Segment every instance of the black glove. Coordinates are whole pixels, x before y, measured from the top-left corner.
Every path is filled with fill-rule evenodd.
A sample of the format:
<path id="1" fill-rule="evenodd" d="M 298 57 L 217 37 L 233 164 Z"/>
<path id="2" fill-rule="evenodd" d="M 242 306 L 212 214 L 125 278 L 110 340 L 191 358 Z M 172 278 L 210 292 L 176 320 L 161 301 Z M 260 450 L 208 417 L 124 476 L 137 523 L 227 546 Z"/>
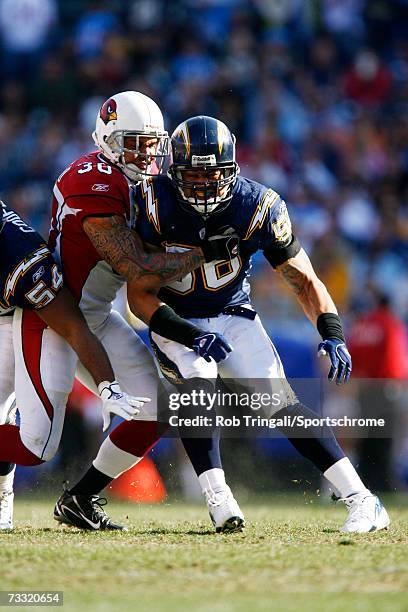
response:
<path id="1" fill-rule="evenodd" d="M 215 260 L 229 260 L 235 257 L 239 254 L 239 250 L 240 240 L 238 236 L 234 234 L 230 235 L 219 235 L 211 236 L 210 238 L 200 245 L 207 263 Z"/>

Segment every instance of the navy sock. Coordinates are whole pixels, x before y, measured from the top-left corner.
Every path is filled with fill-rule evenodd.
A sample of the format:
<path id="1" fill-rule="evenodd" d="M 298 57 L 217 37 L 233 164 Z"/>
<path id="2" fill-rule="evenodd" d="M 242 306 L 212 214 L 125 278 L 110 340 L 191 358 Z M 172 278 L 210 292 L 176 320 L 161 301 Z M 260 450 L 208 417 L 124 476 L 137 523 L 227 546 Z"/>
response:
<path id="1" fill-rule="evenodd" d="M 0 476 L 5 476 L 12 472 L 15 466 L 15 463 L 4 462 L 0 462 Z"/>
<path id="2" fill-rule="evenodd" d="M 300 427 L 283 427 L 279 429 L 288 439 L 300 454 L 309 460 L 323 473 L 336 462 L 345 457 L 345 455 L 338 443 L 331 428 L 326 425 L 312 426 L 307 429 Z M 318 418 L 317 414 L 302 404 L 298 403 L 282 409 L 273 416 L 280 419 L 286 415 L 293 417 L 298 415 L 308 419 Z"/>
<path id="3" fill-rule="evenodd" d="M 179 418 L 191 418 L 203 416 L 208 418 L 212 423 L 199 428 L 195 426 L 179 426 L 179 434 L 183 445 L 197 475 L 214 468 L 222 468 L 220 453 L 220 433 L 219 428 L 215 424 L 215 418 L 216 414 L 214 410 L 206 410 L 205 406 L 180 406 L 178 413 Z M 214 393 L 214 387 L 211 381 L 199 378 L 194 378 L 185 381 L 182 386 L 181 392 L 191 393 L 193 391 L 210 393 Z"/>

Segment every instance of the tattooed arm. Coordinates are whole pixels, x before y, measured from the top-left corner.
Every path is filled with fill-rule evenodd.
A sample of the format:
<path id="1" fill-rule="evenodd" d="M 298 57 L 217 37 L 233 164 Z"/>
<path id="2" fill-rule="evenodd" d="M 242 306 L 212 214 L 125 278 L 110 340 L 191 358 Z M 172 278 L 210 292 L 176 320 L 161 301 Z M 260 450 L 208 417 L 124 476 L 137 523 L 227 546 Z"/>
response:
<path id="1" fill-rule="evenodd" d="M 297 255 L 277 267 L 276 270 L 293 291 L 307 316 L 314 325 L 319 315 L 323 313 L 337 313 L 336 307 L 325 286 L 322 281 L 318 278 L 313 268 L 309 258 L 302 248 Z"/>
<path id="2" fill-rule="evenodd" d="M 107 261 L 115 271 L 126 279 L 128 284 L 128 298 L 130 310 L 148 324 L 153 313 L 161 304 L 156 295 L 160 287 L 174 280 L 182 277 L 203 264 L 205 260 L 200 248 L 196 248 L 183 253 L 169 253 L 161 252 L 147 253 L 144 249 L 143 244 L 137 233 L 127 227 L 123 218 L 118 215 L 108 217 L 87 217 L 83 223 L 84 230 L 90 239 L 93 245 L 102 258 Z"/>
<path id="3" fill-rule="evenodd" d="M 205 260 L 202 252 L 199 247 L 183 253 L 171 253 L 159 252 L 149 253 L 145 250 L 142 242 L 137 233 L 126 226 L 124 219 L 118 216 L 109 217 L 87 217 L 84 221 L 83 226 L 86 233 L 99 254 L 111 265 L 114 270 L 129 281 L 140 279 L 145 279 L 146 283 L 159 288 L 161 286 L 179 278 L 203 264 Z"/>

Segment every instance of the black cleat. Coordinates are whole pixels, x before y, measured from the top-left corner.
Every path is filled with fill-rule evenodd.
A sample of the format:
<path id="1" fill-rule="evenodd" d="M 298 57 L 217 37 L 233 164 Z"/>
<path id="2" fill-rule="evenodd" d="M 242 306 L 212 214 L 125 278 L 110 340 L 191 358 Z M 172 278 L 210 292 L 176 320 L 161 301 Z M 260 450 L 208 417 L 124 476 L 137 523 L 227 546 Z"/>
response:
<path id="1" fill-rule="evenodd" d="M 121 525 L 113 523 L 109 517 L 102 508 L 107 502 L 106 498 L 102 498 L 97 495 L 88 496 L 86 495 L 72 495 L 67 489 L 57 501 L 54 510 L 54 519 L 58 522 L 85 530 L 120 530 L 127 531 L 127 528 Z"/>

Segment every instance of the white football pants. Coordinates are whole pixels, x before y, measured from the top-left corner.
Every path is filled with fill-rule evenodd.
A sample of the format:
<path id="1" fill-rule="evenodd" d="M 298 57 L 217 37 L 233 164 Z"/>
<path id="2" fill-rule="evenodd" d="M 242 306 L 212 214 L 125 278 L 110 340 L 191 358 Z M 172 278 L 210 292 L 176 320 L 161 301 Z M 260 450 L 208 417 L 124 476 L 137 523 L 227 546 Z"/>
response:
<path id="1" fill-rule="evenodd" d="M 218 375 L 223 379 L 232 379 L 259 392 L 267 393 L 270 395 L 284 391 L 284 398 L 275 410 L 269 408 L 268 416 L 286 406 L 297 402 L 296 397 L 285 377 L 284 369 L 277 351 L 262 324 L 258 315 L 253 320 L 235 315 L 222 314 L 216 317 L 208 318 L 191 318 L 190 322 L 208 331 L 221 333 L 232 346 L 233 350 L 224 361 L 218 364 L 213 361 L 209 362 L 199 356 L 192 350 L 176 342 L 167 339 L 153 332 L 152 337 L 155 355 L 159 366 L 168 380 L 177 384 L 183 379 L 200 378 L 215 380 Z"/>
<path id="2" fill-rule="evenodd" d="M 15 390 L 16 400 L 20 416 L 20 435 L 23 443 L 30 451 L 44 461 L 50 460 L 57 451 L 62 432 L 67 399 L 72 387 L 78 365 L 78 378 L 97 395 L 96 386 L 91 376 L 78 361 L 77 356 L 64 339 L 49 328 L 45 328 L 40 320 L 31 311 L 16 309 L 13 317 L 0 317 L 0 404 Z M 116 378 L 124 391 L 130 394 L 150 397 L 151 401 L 137 417 L 143 420 L 155 420 L 157 412 L 157 392 L 158 378 L 152 355 L 135 332 L 117 312 L 112 311 L 106 321 L 94 331 L 108 353 Z"/>

